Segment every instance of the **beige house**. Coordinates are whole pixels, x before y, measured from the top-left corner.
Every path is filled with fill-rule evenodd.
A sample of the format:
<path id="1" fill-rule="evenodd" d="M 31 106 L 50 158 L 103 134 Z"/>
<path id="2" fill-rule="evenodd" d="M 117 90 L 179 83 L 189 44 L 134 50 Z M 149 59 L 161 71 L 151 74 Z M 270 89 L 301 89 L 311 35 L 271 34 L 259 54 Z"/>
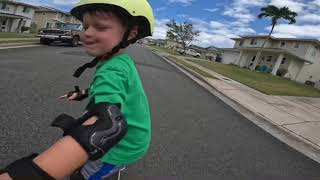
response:
<path id="1" fill-rule="evenodd" d="M 27 4 L 8 0 L 6 1 L 0 0 L 0 32 L 21 32 L 21 27 L 30 27 L 32 18 L 37 7 Z"/>
<path id="2" fill-rule="evenodd" d="M 35 12 L 34 16 L 32 20 L 32 21 L 36 27 L 37 32 L 39 29 L 46 28 L 55 28 L 59 26 L 59 24 L 64 23 L 72 23 L 81 24 L 81 21 L 78 20 L 72 16 L 68 13 L 64 12 L 54 8 L 48 7 L 39 7 Z"/>
<path id="3" fill-rule="evenodd" d="M 215 61 L 219 59 L 217 58 L 220 54 L 219 49 L 213 46 L 210 46 L 206 48 L 205 47 L 206 51 L 204 55 L 204 59 L 206 60 L 213 61 Z"/>
<path id="4" fill-rule="evenodd" d="M 176 49 L 182 48 L 182 45 L 178 43 L 177 42 L 172 40 L 166 39 L 165 42 L 166 40 L 165 45 L 166 48 L 177 50 Z"/>
<path id="5" fill-rule="evenodd" d="M 240 54 L 240 50 L 239 50 L 235 48 L 220 48 L 219 51 L 220 49 L 221 57 L 221 63 L 226 64 L 235 64 L 235 63 L 238 59 Z"/>
<path id="6" fill-rule="evenodd" d="M 285 38 L 278 38 L 272 37 L 266 42 L 265 47 L 263 51 L 259 57 L 256 57 L 259 50 L 265 40 L 266 40 L 267 36 L 242 36 L 239 38 L 233 38 L 235 42 L 234 48 L 240 49 L 240 53 L 239 57 L 235 63 L 242 67 L 246 67 L 252 69 L 262 69 L 275 75 L 282 75 L 287 78 L 303 83 L 310 81 L 316 84 L 320 82 L 320 42 L 315 39 L 307 39 Z"/>

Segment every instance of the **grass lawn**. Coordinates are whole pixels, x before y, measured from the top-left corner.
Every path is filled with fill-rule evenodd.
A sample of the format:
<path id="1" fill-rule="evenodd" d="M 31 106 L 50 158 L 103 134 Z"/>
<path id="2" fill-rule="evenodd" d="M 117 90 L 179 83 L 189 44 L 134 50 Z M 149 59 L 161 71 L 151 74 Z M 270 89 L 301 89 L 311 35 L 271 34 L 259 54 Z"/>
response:
<path id="1" fill-rule="evenodd" d="M 198 68 L 191 65 L 175 57 L 171 56 L 167 56 L 167 58 L 171 60 L 176 62 L 177 63 L 181 64 L 196 72 L 205 77 L 210 78 L 216 79 L 215 77 L 199 69 Z"/>
<path id="2" fill-rule="evenodd" d="M 223 64 L 204 61 L 194 60 L 187 58 L 187 60 L 191 61 L 214 71 L 222 75 L 232 79 L 248 86 L 266 94 L 271 95 L 294 96 L 318 97 L 320 97 L 320 90 L 316 89 L 312 87 L 289 80 L 282 78 L 283 77 L 274 76 L 270 74 L 254 72 L 234 65 L 227 65 Z"/>
<path id="3" fill-rule="evenodd" d="M 0 32 L 0 39 L 5 38 L 5 39 L 10 38 L 31 38 L 36 37 L 37 34 L 35 33 L 12 33 L 4 32 Z"/>

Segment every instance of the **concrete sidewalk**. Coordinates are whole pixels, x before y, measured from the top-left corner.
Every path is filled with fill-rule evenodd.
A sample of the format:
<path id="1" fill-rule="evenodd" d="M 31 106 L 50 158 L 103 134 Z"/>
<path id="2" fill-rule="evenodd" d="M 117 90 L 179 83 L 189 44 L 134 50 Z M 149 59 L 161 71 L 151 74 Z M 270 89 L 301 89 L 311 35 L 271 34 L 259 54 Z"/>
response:
<path id="1" fill-rule="evenodd" d="M 298 141 L 303 143 L 304 147 L 298 144 L 297 150 L 320 163 L 320 98 L 285 97 L 267 95 L 219 74 L 201 66 L 184 59 L 184 57 L 176 56 L 178 58 L 189 64 L 198 68 L 214 76 L 216 79 L 202 77 L 209 85 L 224 95 L 263 119 L 277 129 L 276 133 L 285 133 L 290 135 Z M 312 152 L 306 153 L 305 149 L 300 149 L 305 147 L 314 149 Z M 164 57 L 170 54 L 162 52 L 157 52 L 157 54 Z"/>

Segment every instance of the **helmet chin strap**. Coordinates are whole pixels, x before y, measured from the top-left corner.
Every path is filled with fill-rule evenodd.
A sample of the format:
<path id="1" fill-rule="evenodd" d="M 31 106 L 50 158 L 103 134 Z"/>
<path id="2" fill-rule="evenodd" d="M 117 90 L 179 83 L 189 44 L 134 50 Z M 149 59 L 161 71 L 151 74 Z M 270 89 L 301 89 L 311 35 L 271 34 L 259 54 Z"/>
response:
<path id="1" fill-rule="evenodd" d="M 104 55 L 94 58 L 91 62 L 87 63 L 80 67 L 74 72 L 73 76 L 77 78 L 79 78 L 84 71 L 88 68 L 92 68 L 96 66 L 100 60 L 108 59 L 112 57 L 112 56 L 118 52 L 119 52 L 120 49 L 128 47 L 131 43 L 135 42 L 135 39 L 131 40 L 128 40 L 129 35 L 131 30 L 130 26 L 124 35 L 122 41 L 115 47 L 109 52 L 104 54 Z"/>

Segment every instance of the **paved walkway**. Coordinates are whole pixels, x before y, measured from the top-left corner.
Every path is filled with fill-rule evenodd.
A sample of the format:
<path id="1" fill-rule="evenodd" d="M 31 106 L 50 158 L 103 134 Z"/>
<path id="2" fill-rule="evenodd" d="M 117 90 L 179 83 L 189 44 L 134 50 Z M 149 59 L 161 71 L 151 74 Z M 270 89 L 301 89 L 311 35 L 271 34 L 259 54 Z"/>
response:
<path id="1" fill-rule="evenodd" d="M 180 59 L 216 77 L 218 79 L 204 78 L 210 85 L 223 94 L 249 110 L 272 124 L 296 137 L 300 141 L 302 141 L 307 144 L 320 151 L 320 98 L 293 97 L 283 96 L 277 96 L 267 95 L 242 84 L 231 79 L 223 76 L 211 70 L 187 60 L 180 56 L 175 56 Z M 164 56 L 168 54 L 162 52 L 158 55 Z"/>

